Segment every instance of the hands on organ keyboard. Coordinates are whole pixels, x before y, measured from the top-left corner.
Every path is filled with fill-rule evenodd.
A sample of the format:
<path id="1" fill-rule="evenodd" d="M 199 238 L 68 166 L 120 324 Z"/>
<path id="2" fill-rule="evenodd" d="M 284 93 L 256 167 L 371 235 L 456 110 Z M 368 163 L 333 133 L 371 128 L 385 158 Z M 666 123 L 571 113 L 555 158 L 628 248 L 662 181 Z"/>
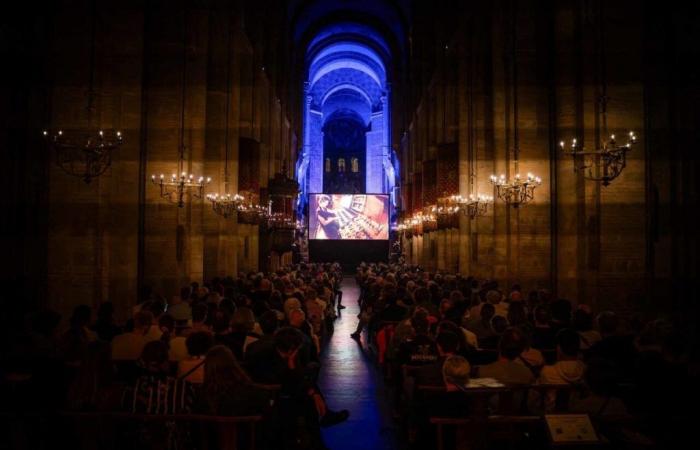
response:
<path id="1" fill-rule="evenodd" d="M 384 226 L 350 209 L 343 209 L 338 212 L 340 230 L 340 234 L 343 239 L 378 239 L 384 230 Z"/>

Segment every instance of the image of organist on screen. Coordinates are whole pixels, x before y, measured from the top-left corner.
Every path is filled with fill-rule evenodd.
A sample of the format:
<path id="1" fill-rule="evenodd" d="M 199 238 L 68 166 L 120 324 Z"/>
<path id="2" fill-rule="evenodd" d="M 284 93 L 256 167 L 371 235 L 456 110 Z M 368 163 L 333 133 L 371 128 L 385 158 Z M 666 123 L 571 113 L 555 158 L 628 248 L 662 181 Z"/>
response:
<path id="1" fill-rule="evenodd" d="M 387 195 L 361 194 L 311 194 L 310 198 L 309 219 L 309 239 L 328 240 L 388 240 L 389 199 Z"/>

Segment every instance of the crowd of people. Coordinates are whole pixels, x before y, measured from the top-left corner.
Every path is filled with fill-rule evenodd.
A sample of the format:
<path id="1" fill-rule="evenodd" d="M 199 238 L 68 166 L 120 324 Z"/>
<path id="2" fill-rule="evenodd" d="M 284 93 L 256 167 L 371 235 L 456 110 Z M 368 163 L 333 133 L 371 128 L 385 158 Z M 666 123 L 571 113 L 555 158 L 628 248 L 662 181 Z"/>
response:
<path id="1" fill-rule="evenodd" d="M 117 323 L 112 303 L 102 303 L 95 314 L 89 306 L 76 306 L 65 330 L 59 314 L 46 310 L 29 316 L 27 332 L 10 343 L 2 364 L 4 406 L 9 411 L 70 411 L 162 415 L 263 416 L 259 439 L 262 448 L 326 448 L 319 429 L 345 421 L 351 412 L 331 409 L 316 381 L 321 367 L 320 353 L 334 330 L 334 322 L 342 304 L 340 265 L 299 263 L 272 273 L 242 273 L 235 277 L 216 278 L 201 285 L 192 282 L 169 300 L 145 290 L 124 323 Z M 358 325 L 351 337 L 374 348 L 386 376 L 399 429 L 408 444 L 418 449 L 430 444 L 433 431 L 428 422 L 430 416 L 468 417 L 473 411 L 467 394 L 470 387 L 488 385 L 546 387 L 524 391 L 516 413 L 539 415 L 558 410 L 557 385 L 575 388 L 567 399 L 567 411 L 586 413 L 593 417 L 618 416 L 651 417 L 653 426 L 646 430 L 656 439 L 679 428 L 669 427 L 669 421 L 693 409 L 696 402 L 692 388 L 695 377 L 690 341 L 669 320 L 623 317 L 611 311 L 592 311 L 588 305 L 553 297 L 548 290 L 525 291 L 520 285 L 504 286 L 495 281 L 428 271 L 398 262 L 389 264 L 363 264 L 357 268 L 356 281 L 360 288 Z M 192 430 L 160 424 L 133 425 L 117 434 L 131 448 L 187 448 Z M 502 404 L 490 402 L 487 413 L 498 413 Z M 423 387 L 439 388 L 428 396 Z"/>
<path id="2" fill-rule="evenodd" d="M 23 394 L 13 394 L 16 401 L 9 409 L 98 412 L 111 411 L 139 414 L 206 414 L 218 416 L 263 416 L 263 426 L 258 439 L 264 448 L 325 448 L 319 428 L 335 425 L 349 418 L 348 410 L 331 410 L 316 382 L 320 366 L 319 353 L 332 332 L 337 311 L 343 308 L 340 287 L 342 272 L 338 264 L 299 264 L 269 274 L 247 273 L 236 277 L 216 278 L 202 285 L 193 282 L 167 301 L 154 293 L 145 292 L 125 323 L 117 324 L 111 302 L 101 304 L 94 320 L 90 306 L 81 305 L 75 308 L 66 331 L 60 331 L 61 316 L 51 311 L 42 311 L 32 316 L 28 333 L 17 340 L 7 371 L 26 376 Z M 188 430 L 145 423 L 131 430 L 129 448 L 188 448 Z"/>
<path id="3" fill-rule="evenodd" d="M 588 413 L 591 417 L 653 417 L 656 425 L 645 431 L 661 435 L 676 427 L 666 427 L 669 416 L 693 416 L 696 400 L 693 387 L 695 368 L 690 362 L 693 350 L 691 343 L 674 324 L 664 319 L 643 320 L 639 317 L 622 317 L 612 311 L 593 312 L 589 305 L 552 297 L 548 290 L 525 291 L 520 285 L 504 286 L 493 280 L 480 280 L 455 274 L 437 273 L 401 263 L 386 264 L 361 264 L 355 277 L 361 289 L 361 308 L 357 329 L 351 336 L 360 342 L 363 330 L 369 330 L 368 341 L 374 346 L 390 380 L 395 387 L 394 408 L 405 421 L 409 442 L 420 441 L 421 433 L 429 429 L 427 422 L 428 416 L 469 417 L 468 387 L 490 385 L 528 387 L 517 407 L 516 413 L 537 415 L 558 411 L 559 389 L 566 394 L 566 412 Z M 441 386 L 448 395 L 426 398 L 419 386 Z M 498 413 L 498 406 L 493 404 L 487 412 Z"/>

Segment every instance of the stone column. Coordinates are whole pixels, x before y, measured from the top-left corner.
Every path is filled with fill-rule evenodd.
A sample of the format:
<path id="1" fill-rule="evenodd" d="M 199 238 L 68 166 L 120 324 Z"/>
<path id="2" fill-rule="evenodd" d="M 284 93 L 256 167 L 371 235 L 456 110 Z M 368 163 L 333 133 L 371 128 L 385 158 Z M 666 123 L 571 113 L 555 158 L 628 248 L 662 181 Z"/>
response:
<path id="1" fill-rule="evenodd" d="M 305 200 L 309 191 L 309 157 L 311 150 L 311 145 L 310 141 L 311 137 L 310 108 L 312 97 L 309 93 L 309 83 L 305 81 L 304 88 L 304 92 L 305 98 L 303 116 L 304 124 L 303 145 L 301 161 L 297 169 L 297 181 L 299 182 L 301 192 L 299 198 L 299 203 Z"/>
<path id="2" fill-rule="evenodd" d="M 384 172 L 383 168 L 384 162 L 384 116 L 384 111 L 371 113 L 371 130 L 366 135 L 366 192 L 371 193 L 380 193 L 385 192 Z"/>
<path id="3" fill-rule="evenodd" d="M 307 174 L 308 180 L 308 192 L 313 193 L 318 193 L 323 192 L 323 173 L 324 169 L 323 152 L 322 113 L 311 108 L 313 98 L 311 95 L 306 95 L 306 110 L 307 108 L 305 127 L 305 137 L 304 142 L 305 152 L 308 156 L 308 170 Z"/>
<path id="4" fill-rule="evenodd" d="M 391 143 L 390 113 L 389 90 L 388 86 L 386 93 L 381 97 L 383 113 L 382 122 L 383 126 L 382 133 L 382 156 L 384 188 L 384 192 L 390 194 L 391 204 L 395 206 L 396 202 L 394 195 L 395 171 L 391 159 L 392 154 Z"/>

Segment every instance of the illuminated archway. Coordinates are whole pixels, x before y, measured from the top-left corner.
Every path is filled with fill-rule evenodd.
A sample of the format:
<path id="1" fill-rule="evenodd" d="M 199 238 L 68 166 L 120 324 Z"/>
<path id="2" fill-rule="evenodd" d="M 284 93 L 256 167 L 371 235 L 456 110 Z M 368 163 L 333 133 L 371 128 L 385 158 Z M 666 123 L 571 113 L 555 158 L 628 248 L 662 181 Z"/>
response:
<path id="1" fill-rule="evenodd" d="M 364 175 L 362 191 L 368 193 L 386 193 L 391 195 L 391 205 L 395 206 L 394 188 L 396 184 L 394 162 L 391 146 L 390 119 L 390 84 L 387 78 L 389 47 L 382 37 L 369 27 L 354 23 L 332 25 L 320 30 L 308 44 L 305 62 L 303 134 L 303 147 L 297 166 L 297 177 L 301 186 L 300 207 L 306 202 L 307 194 L 324 192 L 324 173 L 331 177 L 333 172 L 326 172 L 323 167 L 328 156 L 324 154 L 324 130 L 329 124 L 329 120 L 337 120 L 339 111 L 352 112 L 356 122 L 362 120 L 364 145 L 362 157 L 346 155 L 347 168 L 352 174 L 350 161 L 354 161 L 359 173 Z"/>

